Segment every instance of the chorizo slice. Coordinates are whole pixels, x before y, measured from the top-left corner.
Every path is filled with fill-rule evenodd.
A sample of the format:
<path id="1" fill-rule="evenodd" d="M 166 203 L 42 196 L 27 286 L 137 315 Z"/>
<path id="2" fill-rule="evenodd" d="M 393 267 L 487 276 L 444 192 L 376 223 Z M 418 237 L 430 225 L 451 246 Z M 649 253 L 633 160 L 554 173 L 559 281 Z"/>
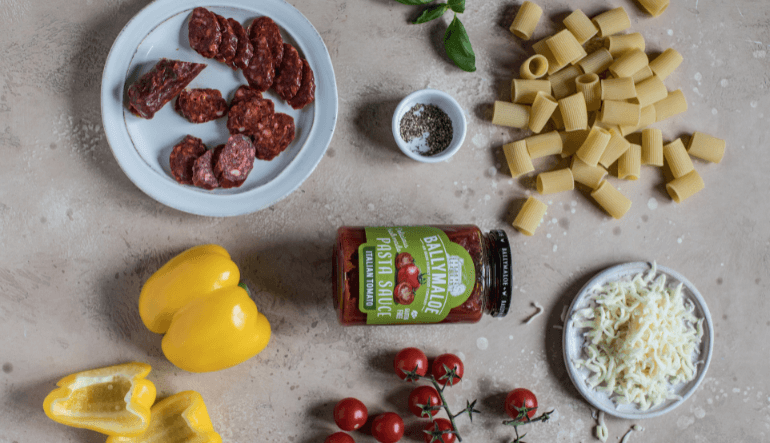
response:
<path id="1" fill-rule="evenodd" d="M 314 101 L 315 91 L 315 87 L 314 74 L 307 60 L 302 59 L 303 68 L 302 69 L 302 82 L 295 96 L 288 100 L 288 104 L 292 106 L 295 109 L 300 109 Z"/>
<path id="2" fill-rule="evenodd" d="M 193 184 L 193 167 L 197 159 L 206 152 L 206 148 L 201 139 L 195 137 L 191 135 L 186 135 L 182 141 L 173 147 L 170 156 L 170 168 L 172 175 L 176 181 L 182 184 Z"/>
<path id="3" fill-rule="evenodd" d="M 257 129 L 258 124 L 264 116 L 274 112 L 274 105 L 271 100 L 262 98 L 254 98 L 235 103 L 230 109 L 228 115 L 227 127 L 230 134 L 241 134 L 252 135 Z"/>
<path id="4" fill-rule="evenodd" d="M 252 169 L 254 164 L 256 152 L 253 144 L 250 138 L 244 135 L 238 134 L 229 137 L 228 141 L 218 154 L 214 166 L 214 171 L 219 178 L 235 182 L 245 180 Z"/>
<path id="5" fill-rule="evenodd" d="M 289 100 L 296 95 L 302 83 L 303 64 L 298 52 L 291 44 L 284 43 L 284 54 L 282 62 L 276 76 L 273 87 L 277 94 L 284 100 Z"/>
<path id="6" fill-rule="evenodd" d="M 250 86 L 260 92 L 267 91 L 273 85 L 275 77 L 275 68 L 267 41 L 264 37 L 260 37 L 253 41 L 254 47 L 254 53 L 247 67 L 247 69 L 243 70 L 243 74 Z"/>
<path id="7" fill-rule="evenodd" d="M 246 31 L 240 23 L 232 18 L 227 19 L 233 29 L 238 39 L 238 44 L 235 56 L 229 65 L 234 69 L 239 68 L 243 70 L 247 69 L 254 52 L 254 48 L 250 40 Z"/>
<path id="8" fill-rule="evenodd" d="M 151 119 L 157 111 L 176 96 L 204 69 L 207 65 L 163 58 L 147 73 L 142 76 L 133 84 L 129 87 L 127 92 L 130 112 L 144 118 Z"/>
<path id="9" fill-rule="evenodd" d="M 254 20 L 249 27 L 249 38 L 256 48 L 256 41 L 261 37 L 265 37 L 267 41 L 276 68 L 281 64 L 284 52 L 284 43 L 278 25 L 269 17 L 263 16 Z"/>
<path id="10" fill-rule="evenodd" d="M 228 106 L 227 102 L 222 96 L 220 91 L 215 89 L 185 89 L 179 95 L 177 99 L 175 108 L 185 118 L 192 123 L 202 123 L 214 120 L 222 117 L 228 112 Z"/>
<path id="11" fill-rule="evenodd" d="M 257 129 L 259 130 L 253 134 L 256 153 L 256 158 L 267 161 L 271 160 L 284 151 L 294 138 L 295 130 L 294 120 L 291 116 L 281 113 L 266 115 L 259 123 Z"/>
<path id="12" fill-rule="evenodd" d="M 220 186 L 219 181 L 214 172 L 212 159 L 214 154 L 211 150 L 207 150 L 206 152 L 195 160 L 192 170 L 192 184 L 196 186 L 209 190 L 215 189 Z"/>
<path id="13" fill-rule="evenodd" d="M 231 107 L 242 101 L 247 101 L 253 99 L 263 99 L 262 93 L 254 89 L 247 85 L 241 85 L 235 92 L 233 97 L 230 103 L 230 107 Z"/>
<path id="14" fill-rule="evenodd" d="M 217 53 L 214 58 L 216 60 L 223 63 L 230 63 L 236 55 L 238 44 L 238 38 L 228 19 L 215 13 L 222 35 L 221 40 Z"/>
<path id="15" fill-rule="evenodd" d="M 222 40 L 222 34 L 217 17 L 214 13 L 202 7 L 196 7 L 192 13 L 188 23 L 188 37 L 191 48 L 206 58 L 214 58 L 218 53 L 220 44 Z"/>

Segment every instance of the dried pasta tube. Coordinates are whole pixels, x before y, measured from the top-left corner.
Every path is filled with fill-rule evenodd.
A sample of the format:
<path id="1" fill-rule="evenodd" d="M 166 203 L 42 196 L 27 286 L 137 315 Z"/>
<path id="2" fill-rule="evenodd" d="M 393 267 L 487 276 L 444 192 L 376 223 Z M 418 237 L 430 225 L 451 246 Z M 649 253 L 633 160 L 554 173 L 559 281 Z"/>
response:
<path id="1" fill-rule="evenodd" d="M 566 131 L 570 131 L 583 130 L 587 128 L 587 123 L 588 117 L 585 99 L 581 91 L 577 93 L 559 100 L 559 105 L 565 125 Z"/>
<path id="2" fill-rule="evenodd" d="M 525 140 L 519 140 L 514 142 L 503 145 L 503 151 L 513 179 L 527 173 L 535 170 L 528 152 Z"/>
<path id="3" fill-rule="evenodd" d="M 682 55 L 679 52 L 672 48 L 668 48 L 649 63 L 651 70 L 659 77 L 664 80 L 682 63 L 683 59 Z"/>
<path id="4" fill-rule="evenodd" d="M 705 185 L 701 177 L 696 170 L 692 170 L 687 174 L 681 177 L 675 179 L 666 184 L 666 190 L 671 197 L 676 203 L 680 203 L 693 195 L 703 189 Z"/>
<path id="5" fill-rule="evenodd" d="M 601 79 L 601 100 L 624 100 L 634 98 L 637 96 L 637 91 L 632 78 L 628 77 L 623 77 L 623 78 Z"/>
<path id="6" fill-rule="evenodd" d="M 716 163 L 720 163 L 724 155 L 726 145 L 725 140 L 720 139 L 707 134 L 695 131 L 690 139 L 688 147 L 688 153 L 691 155 L 710 162 Z"/>
<path id="7" fill-rule="evenodd" d="M 667 97 L 653 104 L 656 112 L 656 123 L 679 114 L 685 112 L 688 108 L 686 99 L 680 88 L 678 90 L 668 93 Z"/>
<path id="8" fill-rule="evenodd" d="M 552 36 L 552 37 L 546 40 L 546 44 L 548 45 L 558 64 L 564 64 L 575 63 L 586 56 L 587 54 L 575 37 L 568 29 L 565 29 Z"/>
<path id="9" fill-rule="evenodd" d="M 608 69 L 613 76 L 617 78 L 624 77 L 630 77 L 643 68 L 643 67 L 648 65 L 648 56 L 642 51 L 635 48 L 626 52 L 618 58 L 614 60 Z"/>
<path id="10" fill-rule="evenodd" d="M 568 168 L 561 169 L 538 174 L 536 184 L 538 192 L 542 195 L 555 193 L 572 190 L 574 189 L 574 181 L 572 171 Z"/>
<path id="11" fill-rule="evenodd" d="M 598 30 L 591 20 L 579 9 L 573 12 L 563 20 L 565 26 L 575 37 L 581 45 L 587 42 L 592 37 L 598 33 Z"/>
<path id="12" fill-rule="evenodd" d="M 656 117 L 654 105 L 650 105 L 642 108 L 640 118 L 639 124 L 635 126 L 626 126 L 628 125 L 619 126 L 619 128 L 621 135 L 625 136 L 629 134 L 645 128 L 651 124 L 655 123 Z"/>
<path id="13" fill-rule="evenodd" d="M 630 144 L 628 150 L 618 159 L 618 177 L 627 180 L 638 180 L 641 172 L 641 146 L 637 144 Z"/>
<path id="14" fill-rule="evenodd" d="M 609 51 L 613 57 L 618 56 L 627 51 L 635 48 L 645 51 L 645 40 L 641 33 L 636 33 L 610 36 L 605 38 L 605 46 Z"/>
<path id="15" fill-rule="evenodd" d="M 669 5 L 669 0 L 638 0 L 641 5 L 654 17 L 658 17 L 660 15 L 666 10 Z"/>
<path id="16" fill-rule="evenodd" d="M 613 57 L 607 49 L 602 47 L 593 52 L 578 62 L 578 66 L 582 69 L 584 73 L 600 73 L 609 68 L 609 66 L 613 63 L 614 59 Z"/>
<path id="17" fill-rule="evenodd" d="M 593 166 L 597 165 L 611 137 L 611 133 L 605 129 L 595 126 L 590 129 L 590 131 L 584 142 L 576 152 L 576 156 L 588 165 Z"/>
<path id="18" fill-rule="evenodd" d="M 605 149 L 600 158 L 599 163 L 606 168 L 608 168 L 625 153 L 631 145 L 620 133 L 620 132 L 613 129 L 609 131 L 611 136 Z"/>
<path id="19" fill-rule="evenodd" d="M 679 178 L 694 170 L 694 166 L 687 152 L 683 143 L 680 138 L 679 138 L 663 146 L 663 154 L 668 164 L 674 178 Z"/>
<path id="20" fill-rule="evenodd" d="M 576 92 L 575 81 L 576 78 L 581 75 L 581 69 L 577 66 L 569 66 L 556 73 L 550 75 L 548 79 L 554 92 L 554 98 L 561 99 Z"/>
<path id="21" fill-rule="evenodd" d="M 520 76 L 525 79 L 537 79 L 545 75 L 548 70 L 548 60 L 544 55 L 536 54 L 524 61 L 520 68 Z"/>
<path id="22" fill-rule="evenodd" d="M 551 94 L 551 83 L 547 80 L 537 80 L 517 79 L 513 79 L 511 86 L 511 97 L 513 103 L 528 104 L 532 104 L 538 92 L 542 91 L 547 94 Z"/>
<path id="23" fill-rule="evenodd" d="M 595 16 L 592 20 L 599 31 L 599 37 L 606 37 L 623 31 L 630 28 L 631 26 L 630 18 L 623 7 L 619 7 Z"/>
<path id="24" fill-rule="evenodd" d="M 537 200 L 534 196 L 530 196 L 523 205 L 512 224 L 512 226 L 518 230 L 523 234 L 531 237 L 542 221 L 547 211 L 547 205 L 541 201 Z"/>
<path id="25" fill-rule="evenodd" d="M 607 175 L 607 170 L 600 166 L 592 166 L 585 163 L 576 156 L 573 156 L 570 167 L 572 171 L 574 181 L 580 183 L 593 189 L 596 189 L 601 183 Z"/>
<path id="26" fill-rule="evenodd" d="M 665 85 L 661 79 L 656 76 L 652 76 L 636 85 L 636 94 L 637 92 L 636 100 L 643 108 L 656 103 L 664 99 L 669 95 Z"/>
<path id="27" fill-rule="evenodd" d="M 604 100 L 599 120 L 606 124 L 622 126 L 635 126 L 639 124 L 641 117 L 641 108 L 638 104 L 634 104 L 623 101 L 611 100 Z"/>
<path id="28" fill-rule="evenodd" d="M 543 13 L 542 9 L 536 4 L 529 1 L 524 1 L 522 5 L 519 9 L 509 29 L 516 36 L 524 40 L 529 40 L 531 37 Z"/>
<path id="29" fill-rule="evenodd" d="M 664 159 L 663 152 L 663 144 L 662 131 L 657 128 L 647 128 L 642 131 L 642 139 L 641 164 L 653 166 L 662 167 Z"/>
<path id="30" fill-rule="evenodd" d="M 542 55 L 547 58 L 548 64 L 548 69 L 547 71 L 549 75 L 554 73 L 560 70 L 566 66 L 566 64 L 559 64 L 556 60 L 547 43 L 545 42 L 551 37 L 546 37 L 546 38 L 537 42 L 532 45 L 532 49 L 538 54 Z"/>
<path id="31" fill-rule="evenodd" d="M 532 105 L 529 123 L 529 129 L 536 133 L 541 132 L 543 128 L 550 118 L 558 106 L 558 102 L 549 94 L 539 91 L 536 96 Z"/>
<path id="32" fill-rule="evenodd" d="M 493 108 L 493 115 L 492 122 L 493 124 L 519 128 L 524 128 L 528 126 L 530 111 L 530 107 L 525 105 L 517 104 L 501 101 L 495 101 Z"/>
<path id="33" fill-rule="evenodd" d="M 575 79 L 577 91 L 583 93 L 586 103 L 586 107 L 588 112 L 599 110 L 601 106 L 602 87 L 598 75 L 591 73 L 579 76 Z"/>
<path id="34" fill-rule="evenodd" d="M 605 180 L 590 194 L 613 218 L 618 219 L 622 218 L 625 213 L 630 209 L 632 202 L 615 188 Z"/>
<path id="35" fill-rule="evenodd" d="M 544 134 L 532 136 L 525 138 L 527 148 L 530 158 L 535 159 L 550 155 L 560 154 L 562 150 L 562 139 L 558 131 L 552 131 Z"/>
<path id="36" fill-rule="evenodd" d="M 633 78 L 634 83 L 639 83 L 653 76 L 654 74 L 648 65 L 644 67 L 631 76 L 632 80 Z"/>
<path id="37" fill-rule="evenodd" d="M 564 131 L 559 132 L 562 139 L 562 144 L 563 146 L 561 156 L 563 158 L 574 155 L 579 148 L 585 141 L 590 131 L 587 129 L 585 130 L 581 130 L 568 132 Z"/>
<path id="38" fill-rule="evenodd" d="M 560 110 L 557 105 L 557 109 L 554 112 L 551 117 L 551 119 L 554 123 L 555 128 L 558 129 L 564 129 L 565 125 L 564 124 L 563 118 Z"/>

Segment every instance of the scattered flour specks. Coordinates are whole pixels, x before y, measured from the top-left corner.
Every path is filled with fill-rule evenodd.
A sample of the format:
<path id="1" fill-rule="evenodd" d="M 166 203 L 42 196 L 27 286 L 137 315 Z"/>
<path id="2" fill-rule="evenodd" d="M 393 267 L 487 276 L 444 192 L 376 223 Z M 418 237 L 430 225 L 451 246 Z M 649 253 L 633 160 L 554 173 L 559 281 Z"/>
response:
<path id="1" fill-rule="evenodd" d="M 557 252 L 558 245 L 554 244 L 553 247 L 553 252 Z"/>
<path id="2" fill-rule="evenodd" d="M 713 115 L 717 115 L 718 114 L 718 110 L 716 108 L 712 108 L 711 112 L 712 112 Z"/>
<path id="3" fill-rule="evenodd" d="M 741 392 L 740 388 L 733 388 L 732 391 L 734 393 L 739 393 Z"/>
<path id="4" fill-rule="evenodd" d="M 658 201 L 653 197 L 648 200 L 647 205 L 650 210 L 655 210 L 658 206 Z"/>
<path id="5" fill-rule="evenodd" d="M 752 101 L 751 100 L 750 105 L 752 108 L 756 108 L 758 106 L 758 102 L 756 101 Z"/>
<path id="6" fill-rule="evenodd" d="M 472 140 L 473 144 L 477 147 L 482 147 L 487 145 L 487 138 L 483 135 L 479 133 L 474 136 Z"/>
<path id="7" fill-rule="evenodd" d="M 509 340 L 513 340 L 514 336 L 513 335 L 509 335 Z"/>
<path id="8" fill-rule="evenodd" d="M 682 239 L 680 236 L 678 239 L 677 237 L 677 243 L 680 244 L 681 244 L 683 240 Z"/>
<path id="9" fill-rule="evenodd" d="M 374 211 L 375 209 L 375 205 L 371 203 L 370 202 L 367 206 L 368 210 L 370 211 Z"/>
<path id="10" fill-rule="evenodd" d="M 703 95 L 699 90 L 697 87 L 693 87 L 693 92 L 694 92 L 700 96 L 701 97 L 703 97 Z"/>
<path id="11" fill-rule="evenodd" d="M 702 79 L 702 74 L 700 72 L 696 72 L 695 76 L 694 74 L 694 78 L 700 85 L 700 83 Z"/>
<path id="12" fill-rule="evenodd" d="M 488 339 L 484 337 L 479 337 L 476 342 L 477 347 L 481 350 L 485 350 L 488 348 L 489 342 L 488 344 Z"/>
<path id="13" fill-rule="evenodd" d="M 494 167 L 490 167 L 489 169 L 488 167 L 487 173 L 489 176 L 490 177 L 494 177 L 497 173 L 497 169 Z"/>
<path id="14" fill-rule="evenodd" d="M 551 234 L 549 232 L 546 236 L 547 238 L 551 238 Z"/>
<path id="15" fill-rule="evenodd" d="M 764 50 L 756 50 L 758 51 L 753 51 L 753 53 L 752 53 L 754 58 L 765 58 L 767 54 L 768 53 Z"/>
<path id="16" fill-rule="evenodd" d="M 484 201 L 486 202 L 490 200 L 491 200 L 491 196 L 488 194 L 487 193 L 484 197 Z"/>
<path id="17" fill-rule="evenodd" d="M 728 80 L 727 79 L 723 79 L 720 81 L 720 85 L 723 87 L 727 87 L 729 84 Z"/>
<path id="18" fill-rule="evenodd" d="M 667 32 L 667 33 L 669 36 L 673 36 L 674 33 L 672 29 L 669 29 Z"/>
<path id="19" fill-rule="evenodd" d="M 695 418 L 687 416 L 681 416 L 677 421 L 677 425 L 679 429 L 685 429 L 694 423 L 695 419 Z"/>
<path id="20" fill-rule="evenodd" d="M 696 407 L 693 412 L 696 418 L 700 419 L 704 418 L 706 414 L 705 410 L 699 407 Z"/>

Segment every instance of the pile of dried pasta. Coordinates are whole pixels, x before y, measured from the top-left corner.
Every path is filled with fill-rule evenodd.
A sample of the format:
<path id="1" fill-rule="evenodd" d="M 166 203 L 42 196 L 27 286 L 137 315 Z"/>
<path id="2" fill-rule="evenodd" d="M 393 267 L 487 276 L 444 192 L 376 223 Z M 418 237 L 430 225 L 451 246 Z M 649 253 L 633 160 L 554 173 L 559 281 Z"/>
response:
<path id="1" fill-rule="evenodd" d="M 563 158 L 571 157 L 570 167 L 537 174 L 537 190 L 542 195 L 573 190 L 576 182 L 589 187 L 593 198 L 614 218 L 619 219 L 631 208 L 631 201 L 606 180 L 609 167 L 617 161 L 618 179 L 636 180 L 641 176 L 641 165 L 662 167 L 667 163 L 674 178 L 666 184 L 666 190 L 678 204 L 704 188 L 704 182 L 694 167 L 690 155 L 715 163 L 721 162 L 725 148 L 725 141 L 697 131 L 691 136 L 687 148 L 680 138 L 664 144 L 662 130 L 648 126 L 687 111 L 687 103 L 681 89 L 669 92 L 663 81 L 681 64 L 683 58 L 675 49 L 669 48 L 650 61 L 645 53 L 645 41 L 641 33 L 619 34 L 631 28 L 630 19 L 624 8 L 619 7 L 590 18 L 577 9 L 563 20 L 566 29 L 533 44 L 535 53 L 522 64 L 519 77 L 511 82 L 511 102 L 495 101 L 492 122 L 499 125 L 531 130 L 535 135 L 504 145 L 503 150 L 513 178 L 535 171 L 532 160 L 549 155 L 559 155 Z M 547 205 L 531 196 L 523 206 L 512 225 L 523 233 L 531 236 L 546 214 Z M 511 30 L 516 36 L 526 40 L 530 38 L 542 14 L 542 8 L 525 0 L 514 19 Z M 642 5 L 656 17 L 668 7 L 668 0 L 643 0 Z M 641 144 L 632 143 L 625 137 L 641 130 Z M 585 48 L 596 47 L 598 42 L 604 45 L 588 53 Z M 555 130 L 542 133 L 547 125 Z"/>

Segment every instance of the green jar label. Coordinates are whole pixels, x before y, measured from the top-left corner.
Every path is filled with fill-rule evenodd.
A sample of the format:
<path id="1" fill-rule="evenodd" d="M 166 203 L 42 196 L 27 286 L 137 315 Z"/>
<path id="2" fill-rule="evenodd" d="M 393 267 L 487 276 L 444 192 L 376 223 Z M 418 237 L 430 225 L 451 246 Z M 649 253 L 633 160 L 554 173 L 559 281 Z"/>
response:
<path id="1" fill-rule="evenodd" d="M 379 227 L 365 229 L 367 242 L 359 247 L 359 309 L 367 315 L 367 324 L 437 323 L 445 319 L 451 309 L 461 305 L 470 297 L 475 285 L 475 268 L 470 255 L 463 247 L 450 241 L 445 232 L 433 227 Z"/>

